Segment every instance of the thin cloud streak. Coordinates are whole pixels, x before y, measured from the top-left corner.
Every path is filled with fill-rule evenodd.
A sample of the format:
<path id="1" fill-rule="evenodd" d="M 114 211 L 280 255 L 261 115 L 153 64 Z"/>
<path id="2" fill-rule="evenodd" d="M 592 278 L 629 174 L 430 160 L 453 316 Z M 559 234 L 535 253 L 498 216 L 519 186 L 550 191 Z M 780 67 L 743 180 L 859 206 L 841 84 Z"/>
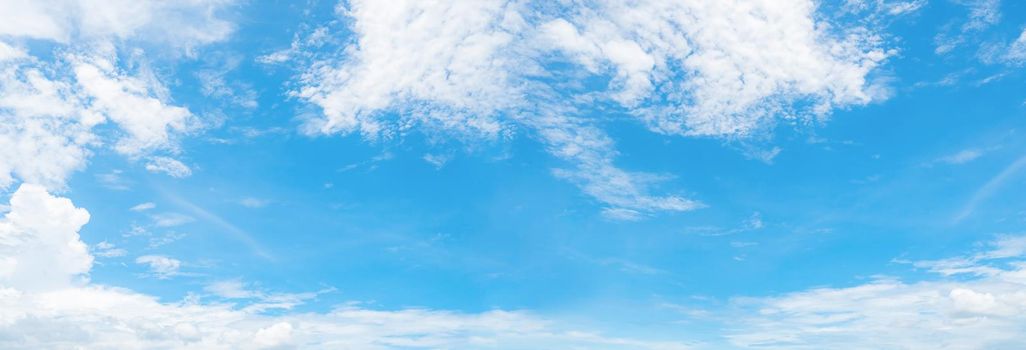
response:
<path id="1" fill-rule="evenodd" d="M 196 216 L 205 221 L 212 223 L 227 233 L 233 238 L 243 243 L 251 249 L 254 254 L 269 260 L 276 260 L 252 235 L 216 214 L 209 211 L 179 196 L 159 188 L 158 190 L 163 197 L 176 205 L 189 211 Z"/>
<path id="2" fill-rule="evenodd" d="M 973 213 L 978 205 L 985 201 L 993 195 L 995 191 L 1001 188 L 1006 182 L 1020 171 L 1026 164 L 1026 155 L 1019 158 L 1004 169 L 976 191 L 967 203 L 963 207 L 953 219 L 953 223 L 957 224 L 962 221 Z"/>

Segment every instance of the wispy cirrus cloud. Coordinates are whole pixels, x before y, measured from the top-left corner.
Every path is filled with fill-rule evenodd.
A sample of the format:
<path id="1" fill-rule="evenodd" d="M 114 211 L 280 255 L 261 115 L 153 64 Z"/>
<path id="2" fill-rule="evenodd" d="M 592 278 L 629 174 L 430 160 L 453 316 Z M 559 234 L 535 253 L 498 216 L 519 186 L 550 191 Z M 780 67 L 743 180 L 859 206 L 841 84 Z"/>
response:
<path id="1" fill-rule="evenodd" d="M 964 164 L 972 161 L 978 158 L 983 155 L 983 151 L 976 149 L 965 149 L 950 155 L 944 156 L 936 160 L 939 162 L 956 165 L 960 164 Z"/>
<path id="2" fill-rule="evenodd" d="M 974 192 L 962 207 L 955 215 L 953 219 L 954 224 L 960 222 L 970 216 L 976 209 L 981 204 L 989 198 L 1009 180 L 1019 173 L 1026 165 L 1026 156 L 1014 160 L 1000 172 L 991 178 Z"/>
<path id="3" fill-rule="evenodd" d="M 946 54 L 962 45 L 976 34 L 998 23 L 1002 17 L 1001 10 L 1001 0 L 974 0 L 970 1 L 956 1 L 955 3 L 965 7 L 967 11 L 966 15 L 962 21 L 953 21 L 948 23 L 942 31 L 935 36 L 934 40 L 936 46 L 934 51 L 938 54 Z"/>

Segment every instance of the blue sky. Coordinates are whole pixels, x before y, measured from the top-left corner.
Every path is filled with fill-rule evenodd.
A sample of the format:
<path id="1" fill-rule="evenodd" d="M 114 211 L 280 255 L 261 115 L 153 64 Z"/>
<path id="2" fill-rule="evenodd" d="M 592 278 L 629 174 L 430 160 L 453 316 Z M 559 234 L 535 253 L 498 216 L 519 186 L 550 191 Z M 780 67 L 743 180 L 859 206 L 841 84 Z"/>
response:
<path id="1" fill-rule="evenodd" d="M 412 349 L 724 349 L 917 348 L 1010 349 L 1026 347 L 1026 235 L 1024 116 L 1026 112 L 1026 3 L 992 0 L 705 1 L 571 2 L 506 1 L 406 2 L 342 1 L 252 2 L 194 0 L 183 2 L 0 1 L 0 96 L 0 256 L 0 348 L 297 348 Z"/>

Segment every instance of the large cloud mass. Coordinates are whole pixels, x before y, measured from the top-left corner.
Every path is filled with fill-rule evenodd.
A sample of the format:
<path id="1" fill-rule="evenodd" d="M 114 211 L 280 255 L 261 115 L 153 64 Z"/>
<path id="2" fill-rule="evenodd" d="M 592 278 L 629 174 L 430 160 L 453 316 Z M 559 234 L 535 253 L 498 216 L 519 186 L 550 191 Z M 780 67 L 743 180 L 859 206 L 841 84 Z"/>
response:
<path id="1" fill-rule="evenodd" d="M 824 21 L 811 0 L 645 1 L 573 1 L 560 5 L 500 0 L 465 2 L 401 1 L 391 2 L 351 0 L 338 9 L 350 23 L 355 37 L 340 55 L 324 57 L 305 72 L 298 95 L 322 108 L 323 115 L 308 121 L 307 130 L 314 133 L 361 133 L 371 138 L 394 135 L 417 126 L 454 135 L 502 135 L 511 128 L 524 127 L 538 134 L 552 152 L 572 165 L 570 171 L 560 171 L 613 212 L 633 217 L 649 212 L 691 210 L 701 204 L 675 196 L 651 196 L 645 185 L 658 175 L 626 172 L 613 165 L 616 153 L 609 138 L 596 126 L 610 109 L 636 116 L 657 133 L 742 138 L 772 125 L 774 119 L 821 118 L 837 108 L 865 104 L 882 97 L 881 88 L 872 82 L 869 75 L 889 55 L 873 31 L 859 26 L 843 27 Z"/>

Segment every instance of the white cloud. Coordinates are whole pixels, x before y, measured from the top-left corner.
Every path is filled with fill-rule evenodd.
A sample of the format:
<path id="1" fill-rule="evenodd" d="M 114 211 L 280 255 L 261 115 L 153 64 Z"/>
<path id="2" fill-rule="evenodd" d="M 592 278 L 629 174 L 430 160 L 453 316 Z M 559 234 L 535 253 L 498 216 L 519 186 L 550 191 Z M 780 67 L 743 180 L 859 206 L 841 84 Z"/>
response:
<path id="1" fill-rule="evenodd" d="M 85 166 L 85 161 L 91 153 L 87 148 L 98 140 L 91 132 L 92 127 L 102 121 L 102 117 L 84 114 L 80 102 L 73 92 L 73 83 L 49 79 L 42 69 L 35 67 L 29 58 L 10 62 L 0 62 L 0 140 L 0 187 L 7 187 L 19 179 L 53 188 L 61 188 L 70 173 Z"/>
<path id="2" fill-rule="evenodd" d="M 26 58 L 27 54 L 25 50 L 0 41 L 0 62 L 18 59 Z"/>
<path id="3" fill-rule="evenodd" d="M 437 169 L 443 168 L 446 164 L 450 160 L 451 156 L 443 154 L 432 154 L 428 153 L 423 155 L 422 159 L 426 162 L 430 164 Z"/>
<path id="4" fill-rule="evenodd" d="M 137 212 L 140 212 L 152 209 L 156 207 L 155 203 L 149 202 L 144 202 L 132 207 L 129 210 Z"/>
<path id="5" fill-rule="evenodd" d="M 279 322 L 267 327 L 259 329 L 254 336 L 254 342 L 258 349 L 278 347 L 289 343 L 292 339 L 293 326 L 287 322 Z"/>
<path id="6" fill-rule="evenodd" d="M 159 279 L 166 279 L 179 274 L 179 270 L 181 266 L 181 261 L 161 255 L 145 255 L 135 259 L 135 263 L 146 265 L 150 268 L 150 274 Z"/>
<path id="7" fill-rule="evenodd" d="M 570 163 L 570 168 L 556 171 L 608 207 L 640 212 L 683 211 L 700 207 L 697 202 L 676 196 L 652 196 L 648 187 L 660 176 L 626 171 L 613 165 L 617 154 L 610 138 L 591 119 L 574 116 L 595 114 L 591 106 L 613 102 L 644 121 L 651 129 L 660 133 L 735 138 L 749 136 L 771 125 L 775 119 L 822 118 L 835 108 L 865 104 L 884 97 L 884 90 L 868 77 L 891 53 L 880 48 L 880 39 L 867 29 L 824 22 L 817 17 L 815 4 L 809 0 L 740 0 L 713 2 L 638 1 L 627 5 L 613 0 L 537 7 L 525 2 L 495 0 L 472 2 L 404 2 L 350 1 L 338 12 L 350 18 L 356 38 L 341 55 L 319 58 L 303 73 L 298 96 L 320 107 L 324 115 L 306 120 L 307 133 L 361 133 L 369 138 L 392 137 L 414 128 L 460 138 L 507 136 L 516 125 L 531 129 L 556 156 Z M 595 90 L 577 83 L 587 77 L 612 78 L 609 85 Z"/>
<path id="8" fill-rule="evenodd" d="M 241 62 L 241 58 L 236 56 L 231 56 L 208 63 L 208 64 L 215 68 L 204 69 L 194 74 L 200 83 L 201 91 L 205 96 L 221 99 L 241 107 L 249 109 L 258 107 L 257 94 L 255 90 L 247 84 L 231 81 L 226 77 L 228 73 L 237 68 Z"/>
<path id="9" fill-rule="evenodd" d="M 310 120 L 306 128 L 313 133 L 360 132 L 371 137 L 396 133 L 382 119 L 384 110 L 400 110 L 405 123 L 422 123 L 469 133 L 497 134 L 501 128 L 496 113 L 515 106 L 519 99 L 508 84 L 515 60 L 503 54 L 524 26 L 516 4 L 500 0 L 447 2 L 402 1 L 389 2 L 354 0 L 342 12 L 356 20 L 352 28 L 359 37 L 359 44 L 350 47 L 352 59 L 339 65 L 331 61 L 315 67 L 304 76 L 305 86 L 298 94 L 323 108 L 324 118 Z"/>
<path id="10" fill-rule="evenodd" d="M 937 160 L 939 162 L 955 165 L 964 164 L 974 160 L 980 157 L 983 153 L 982 151 L 975 149 L 966 149 L 953 154 L 942 157 Z"/>
<path id="11" fill-rule="evenodd" d="M 874 15 L 878 13 L 890 16 L 899 16 L 913 13 L 917 11 L 927 4 L 926 0 L 897 1 L 887 0 L 846 0 L 844 4 L 845 10 L 856 13 L 867 11 L 875 12 Z"/>
<path id="12" fill-rule="evenodd" d="M 171 212 L 165 213 L 155 214 L 151 216 L 153 220 L 155 226 L 160 227 L 171 227 L 183 225 L 195 221 L 193 217 L 183 214 Z"/>
<path id="13" fill-rule="evenodd" d="M 267 206 L 270 202 L 269 200 L 252 197 L 246 197 L 239 200 L 239 204 L 246 207 L 251 208 L 259 208 Z"/>
<path id="14" fill-rule="evenodd" d="M 976 0 L 965 3 L 969 6 L 968 20 L 963 26 L 963 30 L 980 30 L 984 29 L 999 22 L 1001 18 L 1001 14 L 1000 10 L 1001 0 Z"/>
<path id="15" fill-rule="evenodd" d="M 244 283 L 239 280 L 227 280 L 225 281 L 219 281 L 206 286 L 204 290 L 223 298 L 232 299 L 244 299 L 255 298 L 259 296 L 259 293 L 247 289 Z"/>
<path id="16" fill-rule="evenodd" d="M 125 179 L 122 175 L 124 171 L 117 169 L 112 170 L 112 171 L 104 173 L 99 173 L 94 175 L 95 179 L 104 187 L 108 189 L 120 191 L 125 191 L 131 188 L 129 180 Z"/>
<path id="17" fill-rule="evenodd" d="M 84 167 L 90 155 L 108 141 L 107 134 L 117 152 L 136 158 L 158 151 L 176 152 L 178 136 L 196 129 L 198 121 L 186 108 L 173 105 L 163 84 L 147 69 L 145 51 L 136 48 L 143 45 L 155 51 L 170 50 L 170 57 L 188 54 L 197 46 L 221 40 L 231 33 L 232 25 L 217 16 L 232 1 L 110 1 L 72 0 L 32 1 L 0 0 L 0 62 L 0 187 L 6 187 L 19 181 L 39 184 L 52 189 L 61 189 L 71 173 Z M 53 51 L 36 56 L 14 44 L 27 39 L 49 40 L 55 43 Z M 114 57 L 123 57 L 131 61 L 131 71 Z M 116 125 L 117 129 L 97 128 L 108 123 Z"/>
<path id="18" fill-rule="evenodd" d="M 935 51 L 938 54 L 945 54 L 957 48 L 971 38 L 974 34 L 982 31 L 998 23 L 1001 19 L 1000 0 L 972 0 L 970 1 L 958 1 L 956 3 L 967 7 L 968 12 L 965 20 L 961 26 L 954 26 L 954 22 L 948 24 L 947 29 L 939 33 L 935 37 L 936 46 Z"/>
<path id="19" fill-rule="evenodd" d="M 136 156 L 157 150 L 165 150 L 173 147 L 172 137 L 176 133 L 186 132 L 195 127 L 194 116 L 185 108 L 170 105 L 162 98 L 164 87 L 158 82 L 147 79 L 125 75 L 116 68 L 116 64 L 104 58 L 72 58 L 75 77 L 82 94 L 89 98 L 88 111 L 104 116 L 118 125 L 127 134 L 116 142 L 115 148 L 119 153 Z"/>
<path id="20" fill-rule="evenodd" d="M 1023 30 L 1019 37 L 1009 46 L 1007 51 L 1005 54 L 1005 60 L 1016 64 L 1021 64 L 1026 63 L 1026 30 Z"/>
<path id="21" fill-rule="evenodd" d="M 331 288 L 313 293 L 271 293 L 260 290 L 255 290 L 250 286 L 240 280 L 227 280 L 216 282 L 206 286 L 204 290 L 216 296 L 233 302 L 244 301 L 248 304 L 241 309 L 252 312 L 261 312 L 274 309 L 283 310 L 291 309 L 322 294 L 335 291 L 335 289 Z"/>
<path id="22" fill-rule="evenodd" d="M 161 235 L 155 235 L 150 237 L 148 241 L 148 246 L 151 250 L 165 245 L 173 243 L 185 237 L 186 235 L 182 233 L 174 232 L 168 232 Z"/>
<path id="23" fill-rule="evenodd" d="M 155 0 L 116 0 L 110 1 L 76 0 L 23 1 L 15 0 L 0 0 L 0 8 L 6 9 L 0 16 L 0 35 L 49 40 L 71 45 L 78 41 L 108 40 L 113 39 L 147 41 L 186 50 L 196 46 L 222 40 L 234 30 L 232 24 L 218 17 L 218 10 L 234 2 L 223 0 L 191 0 L 170 2 Z"/>
<path id="24" fill-rule="evenodd" d="M 644 215 L 639 212 L 635 210 L 628 209 L 622 208 L 606 208 L 602 210 L 602 215 L 610 219 L 622 221 L 637 221 L 643 219 Z"/>
<path id="25" fill-rule="evenodd" d="M 548 146 L 550 153 L 574 165 L 573 169 L 555 169 L 555 176 L 567 179 L 576 184 L 587 194 L 610 206 L 603 213 L 625 214 L 624 209 L 637 212 L 686 211 L 702 207 L 702 203 L 677 196 L 651 196 L 648 188 L 651 184 L 665 180 L 664 177 L 643 173 L 630 173 L 615 166 L 613 160 L 617 154 L 612 141 L 606 134 L 596 127 L 585 125 L 576 120 L 560 117 L 539 118 L 533 119 L 532 123 Z M 622 215 L 606 216 L 613 218 L 627 218 Z"/>
<path id="26" fill-rule="evenodd" d="M 10 199 L 10 210 L 0 221 L 0 284 L 26 290 L 33 291 L 71 286 L 76 281 L 81 282 L 92 266 L 93 258 L 88 251 L 88 247 L 80 241 L 78 231 L 89 219 L 89 214 L 85 210 L 74 207 L 70 200 L 52 196 L 41 186 L 25 184 L 20 186 Z"/>
<path id="27" fill-rule="evenodd" d="M 928 2 L 925 0 L 918 0 L 916 1 L 894 2 L 888 6 L 888 14 L 893 15 L 901 15 L 914 12 L 918 10 L 924 6 Z"/>
<path id="28" fill-rule="evenodd" d="M 745 229 L 750 230 L 757 230 L 762 229 L 765 225 L 762 219 L 761 213 L 757 212 L 754 212 L 745 223 Z"/>
<path id="29" fill-rule="evenodd" d="M 553 322 L 526 312 L 493 311 L 466 313 L 424 309 L 375 310 L 344 304 L 324 313 L 291 312 L 291 308 L 310 296 L 253 292 L 238 284 L 207 288 L 226 298 L 246 298 L 261 295 L 256 304 L 276 302 L 273 306 L 252 308 L 217 302 L 203 302 L 193 296 L 178 302 L 163 303 L 155 297 L 119 288 L 85 283 L 80 277 L 87 275 L 93 259 L 76 232 L 90 218 L 86 211 L 75 207 L 68 199 L 51 196 L 40 186 L 22 185 L 11 198 L 11 210 L 0 222 L 0 349 L 25 349 L 78 347 L 95 348 L 182 348 L 227 349 L 273 347 L 374 349 L 427 349 L 450 348 L 499 349 L 686 349 L 681 343 L 605 337 L 592 332 L 580 332 L 565 324 Z M 182 263 L 167 256 L 141 256 L 136 261 L 150 267 L 157 276 L 168 277 L 177 273 Z M 279 308 L 274 314 L 262 313 L 270 307 Z"/>
<path id="30" fill-rule="evenodd" d="M 875 348 L 916 349 L 934 348 L 973 349 L 1021 348 L 1026 346 L 1026 339 L 1022 338 L 1022 328 L 1026 323 L 1026 264 L 1026 237 L 1008 236 L 994 242 L 989 250 L 965 257 L 929 262 L 918 262 L 917 266 L 927 267 L 948 277 L 918 282 L 903 282 L 892 279 L 879 279 L 866 284 L 843 288 L 821 288 L 793 293 L 778 297 L 737 300 L 744 313 L 737 321 L 739 331 L 729 338 L 734 344 L 743 348 L 787 349 L 815 349 L 834 348 L 867 349 Z M 947 269 L 955 261 L 961 261 L 964 268 L 958 271 Z"/>
<path id="31" fill-rule="evenodd" d="M 151 157 L 145 167 L 148 171 L 156 173 L 164 173 L 172 177 L 181 178 L 190 176 L 192 173 L 191 169 L 186 165 L 179 161 L 168 157 L 156 157 Z"/>
<path id="32" fill-rule="evenodd" d="M 124 249 L 118 248 L 113 244 L 106 241 L 103 241 L 93 246 L 93 255 L 100 257 L 109 258 L 125 256 L 128 252 Z"/>
<path id="33" fill-rule="evenodd" d="M 968 217 L 975 211 L 977 207 L 988 199 L 1010 179 L 1022 170 L 1026 165 L 1026 155 L 1012 162 L 1001 171 L 976 190 L 955 216 L 953 220 L 956 223 L 961 221 Z"/>
<path id="34" fill-rule="evenodd" d="M 861 27 L 827 29 L 830 24 L 817 22 L 815 3 L 807 0 L 778 1 L 748 0 L 709 2 L 680 2 L 652 0 L 628 4 L 615 1 L 602 2 L 591 8 L 576 9 L 578 15 L 564 21 L 563 26 L 572 25 L 579 34 L 572 42 L 583 41 L 586 45 L 556 46 L 587 66 L 598 61 L 600 69 L 611 69 L 615 73 L 611 91 L 615 100 L 630 108 L 654 130 L 666 133 L 722 136 L 749 135 L 776 119 L 824 115 L 836 107 L 864 104 L 881 97 L 866 76 L 889 55 L 879 47 L 879 38 Z"/>

